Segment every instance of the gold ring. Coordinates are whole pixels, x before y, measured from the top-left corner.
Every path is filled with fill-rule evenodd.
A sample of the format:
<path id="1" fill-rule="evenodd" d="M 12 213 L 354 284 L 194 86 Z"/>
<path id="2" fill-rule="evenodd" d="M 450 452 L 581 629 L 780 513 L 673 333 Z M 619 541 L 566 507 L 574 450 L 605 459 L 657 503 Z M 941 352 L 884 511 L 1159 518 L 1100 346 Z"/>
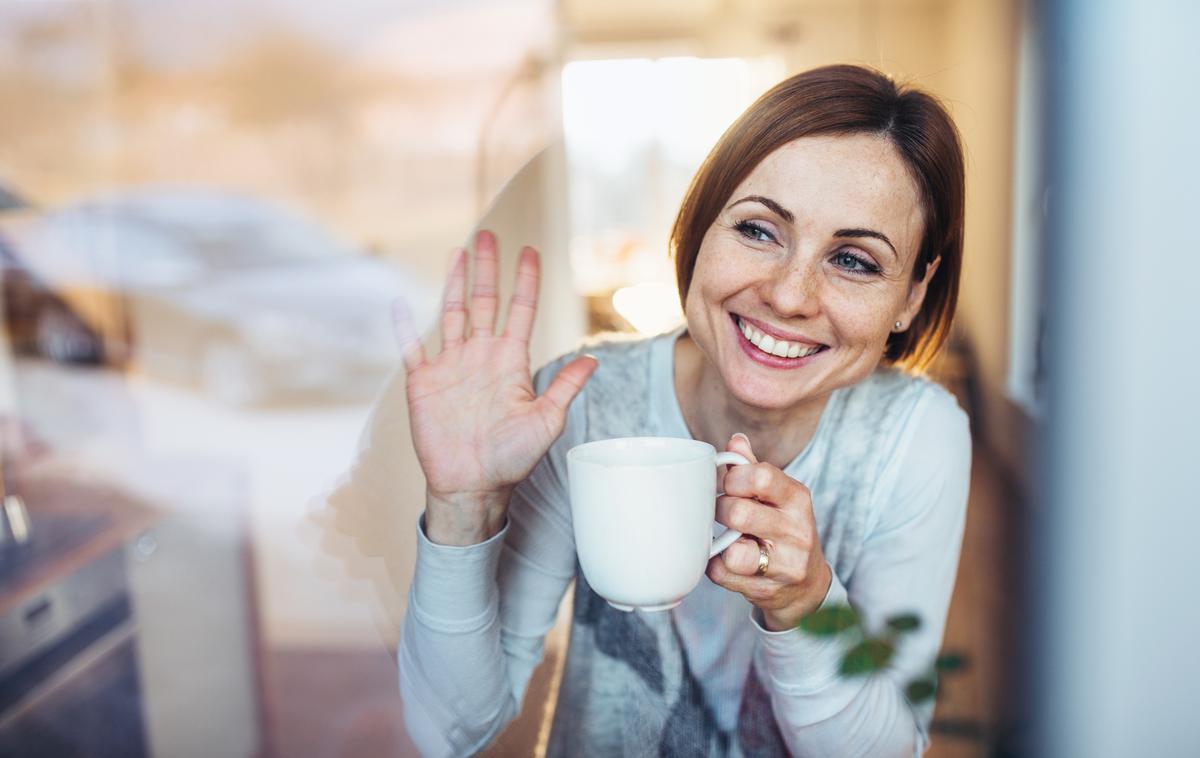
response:
<path id="1" fill-rule="evenodd" d="M 759 542 L 760 554 L 755 576 L 761 577 L 765 575 L 769 565 L 770 559 L 766 544 L 760 540 Z"/>

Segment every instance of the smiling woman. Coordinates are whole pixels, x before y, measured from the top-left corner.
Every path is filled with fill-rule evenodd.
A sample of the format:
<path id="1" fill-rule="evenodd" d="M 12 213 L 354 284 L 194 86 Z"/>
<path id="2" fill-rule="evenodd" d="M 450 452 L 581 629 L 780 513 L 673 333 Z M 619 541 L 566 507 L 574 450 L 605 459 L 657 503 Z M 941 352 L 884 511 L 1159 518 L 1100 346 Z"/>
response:
<path id="1" fill-rule="evenodd" d="M 925 749 L 932 704 L 909 702 L 904 687 L 928 670 L 937 654 L 956 569 L 964 520 L 971 447 L 967 418 L 948 392 L 916 374 L 943 342 L 955 307 L 962 250 L 963 160 L 956 129 L 937 101 L 868 69 L 836 65 L 791 77 L 761 97 L 722 137 L 690 185 L 671 237 L 686 327 L 648 340 L 592 345 L 589 353 L 564 356 L 529 377 L 527 345 L 537 300 L 538 256 L 523 249 L 505 330 L 496 336 L 496 239 L 485 231 L 476 239 L 474 288 L 467 297 L 467 251 L 458 252 L 445 292 L 441 354 L 427 357 L 404 308 L 398 311 L 413 440 L 427 483 L 426 511 L 418 527 L 416 573 L 399 652 L 401 686 L 413 739 L 427 755 L 471 754 L 488 744 L 515 714 L 567 586 L 575 580 L 574 623 L 547 752 L 552 755 L 912 755 Z M 670 611 L 627 613 L 608 604 L 592 589 L 577 560 L 566 476 L 566 451 L 588 441 L 631 436 L 694 438 L 747 459 L 724 474 L 716 521 L 745 535 L 709 561 L 702 583 Z M 796 627 L 809 613 L 850 604 L 871 632 L 902 613 L 922 621 L 885 668 L 871 677 L 841 678 L 838 664 L 852 639 L 810 639 Z"/>
<path id="2" fill-rule="evenodd" d="M 813 417 L 833 389 L 855 383 L 874 370 L 897 324 L 909 324 L 921 307 L 930 277 L 941 261 L 934 258 L 920 279 L 912 275 L 922 223 L 921 202 L 914 183 L 890 142 L 872 135 L 802 137 L 769 154 L 732 192 L 738 199 L 722 208 L 701 241 L 685 297 L 689 339 L 680 339 L 677 350 L 696 349 L 713 359 L 705 364 L 721 374 L 721 383 L 748 406 L 785 409 L 792 418 Z M 717 383 L 698 380 L 697 387 L 716 387 Z M 780 358 L 780 342 L 787 347 Z"/>
<path id="3" fill-rule="evenodd" d="M 817 167 L 796 166 L 797 155 L 770 177 L 763 164 L 771 154 L 803 137 L 855 136 L 860 143 L 841 147 L 841 154 L 860 153 L 859 173 L 852 178 L 841 174 L 851 167 L 839 163 L 835 178 L 843 178 L 839 198 L 847 211 L 860 208 L 855 202 L 865 195 L 885 193 L 895 186 L 916 204 L 917 218 L 898 219 L 905 235 L 917 231 L 917 239 L 897 238 L 910 243 L 908 267 L 913 280 L 931 285 L 927 304 L 887 341 L 886 359 L 919 369 L 927 366 L 946 338 L 956 306 L 961 265 L 965 193 L 962 150 L 957 130 L 943 109 L 928 93 L 899 87 L 871 70 L 853 66 L 829 66 L 789 79 L 762 96 L 724 135 L 701 167 L 683 201 L 672 232 L 678 287 L 685 302 L 698 253 L 711 225 L 726 208 L 744 201 L 759 202 L 789 226 L 797 221 L 792 211 L 771 198 L 737 191 L 752 171 L 760 181 L 781 178 L 777 173 L 798 168 L 793 181 L 813 191 Z M 878 239 L 901 258 L 894 241 L 877 228 L 835 228 L 829 235 L 836 239 Z M 899 214 L 914 207 L 904 205 L 905 198 L 876 198 L 876 202 L 901 204 L 891 209 Z M 876 162 L 857 148 L 868 148 L 867 140 L 874 137 Z M 931 266 L 941 266 L 942 276 L 933 280 Z"/>

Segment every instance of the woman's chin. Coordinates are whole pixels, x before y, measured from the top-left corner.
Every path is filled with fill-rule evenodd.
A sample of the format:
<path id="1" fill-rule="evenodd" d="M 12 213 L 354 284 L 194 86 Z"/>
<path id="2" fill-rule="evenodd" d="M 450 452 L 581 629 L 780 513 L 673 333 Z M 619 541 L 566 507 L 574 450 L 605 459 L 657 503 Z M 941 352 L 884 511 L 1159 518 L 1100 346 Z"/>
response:
<path id="1" fill-rule="evenodd" d="M 794 384 L 790 386 L 782 386 L 777 382 L 768 382 L 756 381 L 752 378 L 747 377 L 727 387 L 730 394 L 741 404 L 763 411 L 784 411 L 801 407 L 814 399 L 809 393 L 799 392 Z"/>

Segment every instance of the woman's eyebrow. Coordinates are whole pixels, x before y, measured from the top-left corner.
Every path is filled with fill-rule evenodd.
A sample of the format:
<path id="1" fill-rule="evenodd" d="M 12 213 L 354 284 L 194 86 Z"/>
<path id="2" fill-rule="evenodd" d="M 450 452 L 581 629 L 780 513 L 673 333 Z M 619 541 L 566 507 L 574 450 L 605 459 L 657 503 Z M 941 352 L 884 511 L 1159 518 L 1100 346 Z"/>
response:
<path id="1" fill-rule="evenodd" d="M 735 201 L 727 207 L 731 208 L 744 202 L 754 202 L 764 205 L 775 213 L 788 223 L 793 223 L 795 219 L 793 214 L 777 202 L 768 197 L 757 195 L 750 195 Z M 863 228 L 838 229 L 834 234 L 835 237 L 848 238 L 871 238 L 880 240 L 886 243 L 898 260 L 900 256 L 894 245 L 887 236 L 880 232 Z"/>
<path id="2" fill-rule="evenodd" d="M 887 244 L 892 251 L 895 257 L 899 260 L 899 255 L 895 247 L 886 235 L 873 230 L 860 228 L 853 228 L 851 229 L 843 229 L 837 230 L 834 234 L 835 237 L 849 238 L 871 238 L 880 240 Z"/>
<path id="3" fill-rule="evenodd" d="M 794 215 L 774 200 L 763 196 L 755 195 L 750 195 L 733 202 L 727 207 L 731 208 L 745 202 L 757 202 L 767 207 L 787 222 L 794 223 Z"/>

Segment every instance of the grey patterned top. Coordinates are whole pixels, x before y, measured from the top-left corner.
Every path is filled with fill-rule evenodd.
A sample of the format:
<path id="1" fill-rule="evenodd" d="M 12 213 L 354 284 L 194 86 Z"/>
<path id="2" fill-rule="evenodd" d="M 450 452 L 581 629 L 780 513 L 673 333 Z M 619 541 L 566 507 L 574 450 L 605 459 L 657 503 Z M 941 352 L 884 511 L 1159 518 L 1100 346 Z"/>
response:
<path id="1" fill-rule="evenodd" d="M 846 641 L 814 638 L 795 630 L 770 633 L 757 624 L 745 599 L 706 580 L 672 612 L 626 614 L 612 608 L 590 590 L 575 561 L 566 484 L 565 451 L 584 441 L 630 435 L 689 436 L 673 388 L 673 349 L 678 332 L 650 339 L 587 346 L 601 363 L 570 411 L 566 431 L 514 496 L 504 533 L 471 548 L 448 548 L 420 539 L 416 574 L 400 650 L 403 695 L 422 701 L 425 718 L 408 720 L 414 739 L 426 754 L 464 754 L 483 746 L 516 712 L 559 601 L 573 579 L 576 585 L 571 635 L 548 751 L 551 756 L 706 755 L 710 756 L 915 754 L 924 749 L 931 708 L 911 706 L 904 698 L 904 685 L 926 672 L 938 649 L 958 557 L 969 473 L 970 439 L 965 416 L 948 393 L 926 380 L 884 369 L 832 395 L 811 442 L 784 470 L 810 488 L 822 546 L 835 575 L 825 603 L 853 603 L 871 627 L 896 612 L 916 611 L 923 619 L 922 629 L 906 641 L 887 670 L 871 677 L 841 678 L 836 671 Z M 452 580 L 481 596 L 475 609 L 446 599 Z M 540 370 L 535 382 L 540 393 L 571 356 L 565 356 Z M 477 691 L 505 681 L 510 696 L 488 706 Z M 452 702 L 451 692 L 469 694 L 465 703 Z"/>

